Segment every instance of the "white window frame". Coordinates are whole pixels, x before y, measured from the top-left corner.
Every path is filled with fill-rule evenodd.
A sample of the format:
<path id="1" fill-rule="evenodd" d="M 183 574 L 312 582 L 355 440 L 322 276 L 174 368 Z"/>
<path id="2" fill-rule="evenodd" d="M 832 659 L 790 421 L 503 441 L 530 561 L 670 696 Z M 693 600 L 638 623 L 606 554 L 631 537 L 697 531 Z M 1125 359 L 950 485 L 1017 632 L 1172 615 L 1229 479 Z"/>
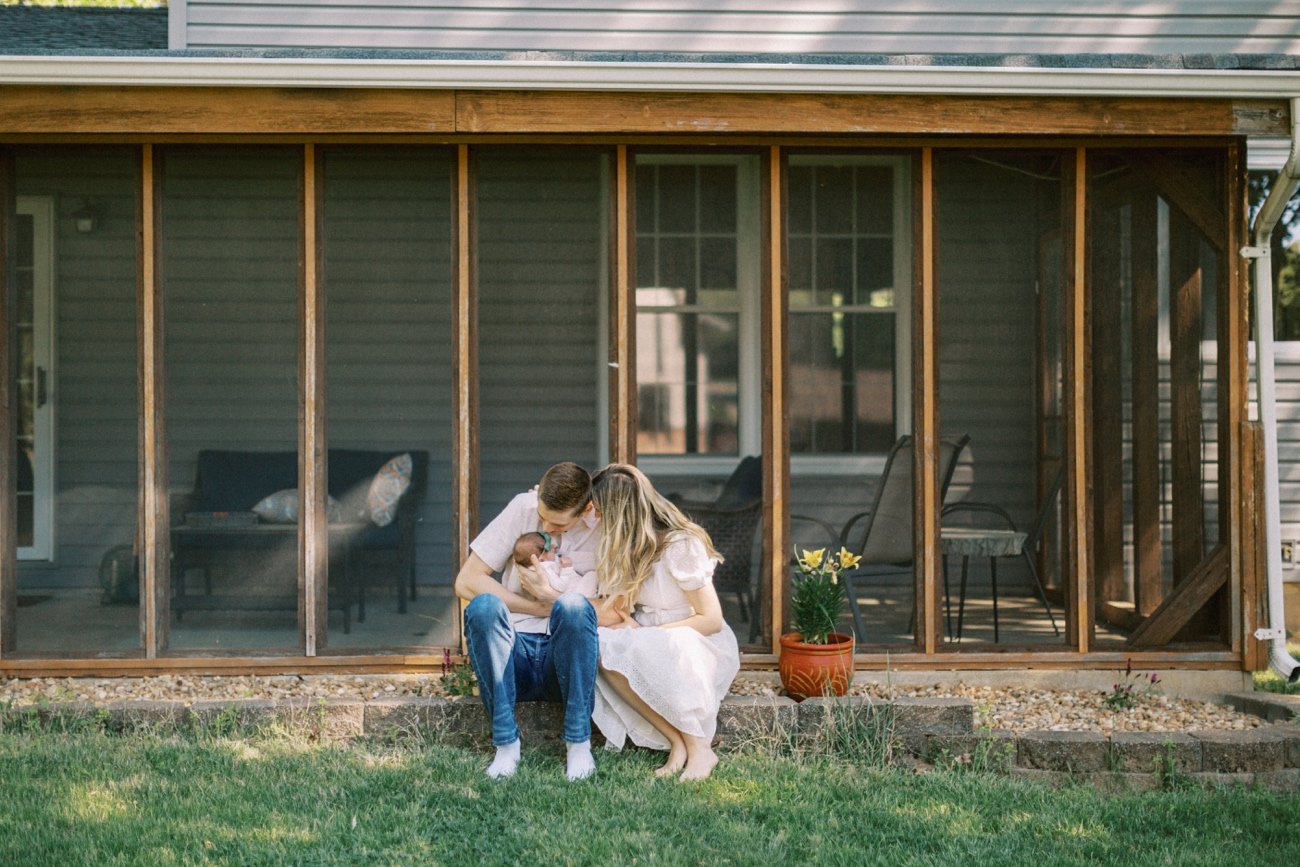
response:
<path id="1" fill-rule="evenodd" d="M 54 453 L 55 403 L 54 298 L 56 208 L 54 198 L 46 196 L 17 196 L 17 213 L 33 217 L 33 364 L 46 372 L 46 399 L 44 404 L 35 408 L 33 431 L 35 458 L 32 469 L 34 484 L 33 545 L 17 548 L 17 559 L 31 561 L 48 561 L 53 559 L 55 530 L 54 513 L 55 460 Z"/>

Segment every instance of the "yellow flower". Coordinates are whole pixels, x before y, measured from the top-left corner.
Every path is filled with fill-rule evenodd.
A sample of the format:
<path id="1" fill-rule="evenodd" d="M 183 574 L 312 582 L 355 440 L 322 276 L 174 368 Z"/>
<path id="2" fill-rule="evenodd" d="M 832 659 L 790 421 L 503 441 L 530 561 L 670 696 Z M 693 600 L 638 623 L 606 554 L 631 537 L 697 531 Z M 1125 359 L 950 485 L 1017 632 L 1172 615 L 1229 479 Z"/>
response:
<path id="1" fill-rule="evenodd" d="M 842 547 L 838 555 L 840 569 L 851 569 L 857 566 L 862 557 L 853 555 L 847 548 Z"/>
<path id="2" fill-rule="evenodd" d="M 802 558 L 800 560 L 800 564 L 808 569 L 816 569 L 821 566 L 825 552 L 825 548 L 812 551 L 804 550 Z"/>

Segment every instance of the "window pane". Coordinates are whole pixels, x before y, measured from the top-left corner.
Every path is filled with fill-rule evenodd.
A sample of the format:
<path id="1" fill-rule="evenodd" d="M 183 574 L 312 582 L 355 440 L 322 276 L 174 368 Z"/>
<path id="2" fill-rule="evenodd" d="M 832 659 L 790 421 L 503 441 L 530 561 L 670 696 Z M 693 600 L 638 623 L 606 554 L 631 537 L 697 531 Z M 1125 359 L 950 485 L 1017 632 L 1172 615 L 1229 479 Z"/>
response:
<path id="1" fill-rule="evenodd" d="M 639 392 L 648 403 L 639 414 L 638 452 L 647 454 L 710 453 L 735 454 L 738 441 L 738 371 L 736 367 L 738 316 L 719 314 L 639 313 L 637 317 L 637 376 Z"/>
<path id="2" fill-rule="evenodd" d="M 655 251 L 654 270 L 638 266 L 637 304 L 640 452 L 646 454 L 735 454 L 739 446 L 743 399 L 739 392 L 742 344 L 752 346 L 758 335 L 740 336 L 742 294 L 758 291 L 757 269 L 744 252 L 757 242 L 755 185 L 751 181 L 742 196 L 741 173 L 753 173 L 758 163 L 750 156 L 720 163 L 718 158 L 664 157 L 642 154 L 637 161 L 638 191 L 657 202 L 654 221 L 637 224 L 637 251 Z M 717 315 L 699 315 L 701 308 L 717 311 Z M 757 394 L 744 399 L 757 402 Z"/>
<path id="3" fill-rule="evenodd" d="M 855 314 L 797 314 L 790 317 L 791 413 L 791 451 L 798 454 L 885 453 L 893 441 L 894 369 L 894 315 L 859 313 Z"/>

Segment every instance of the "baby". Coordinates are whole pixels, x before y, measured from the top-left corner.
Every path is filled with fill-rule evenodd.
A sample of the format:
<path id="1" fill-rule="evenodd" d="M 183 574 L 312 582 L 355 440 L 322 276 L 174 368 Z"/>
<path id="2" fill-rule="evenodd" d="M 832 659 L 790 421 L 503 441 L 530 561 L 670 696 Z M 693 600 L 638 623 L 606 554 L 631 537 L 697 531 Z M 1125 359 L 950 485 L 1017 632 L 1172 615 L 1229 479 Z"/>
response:
<path id="1" fill-rule="evenodd" d="M 527 532 L 518 537 L 513 550 L 513 561 L 520 566 L 532 566 L 532 558 L 537 557 L 538 567 L 547 578 L 551 587 L 559 593 L 576 592 L 589 598 L 596 596 L 598 584 L 596 572 L 579 573 L 573 566 L 570 557 L 556 557 L 556 552 L 552 550 L 553 540 L 548 532 Z"/>

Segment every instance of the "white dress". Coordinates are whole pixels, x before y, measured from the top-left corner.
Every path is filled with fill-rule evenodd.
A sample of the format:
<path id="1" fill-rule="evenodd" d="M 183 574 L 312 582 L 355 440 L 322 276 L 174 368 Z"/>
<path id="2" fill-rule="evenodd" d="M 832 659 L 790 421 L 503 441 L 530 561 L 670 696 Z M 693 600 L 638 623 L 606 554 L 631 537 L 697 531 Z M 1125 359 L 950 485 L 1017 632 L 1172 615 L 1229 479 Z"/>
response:
<path id="1" fill-rule="evenodd" d="M 739 669 L 739 649 L 733 631 L 724 623 L 720 631 L 708 637 L 689 627 L 662 629 L 657 626 L 684 619 L 694 614 L 685 590 L 699 590 L 711 581 L 716 562 L 709 557 L 703 544 L 693 536 L 680 532 L 671 538 L 642 588 L 633 616 L 642 628 L 598 629 L 600 666 L 623 674 L 641 699 L 685 735 L 713 739 L 719 707 Z M 593 719 L 611 749 L 622 749 L 628 737 L 638 746 L 667 750 L 670 743 L 616 693 L 603 673 L 598 674 Z"/>

